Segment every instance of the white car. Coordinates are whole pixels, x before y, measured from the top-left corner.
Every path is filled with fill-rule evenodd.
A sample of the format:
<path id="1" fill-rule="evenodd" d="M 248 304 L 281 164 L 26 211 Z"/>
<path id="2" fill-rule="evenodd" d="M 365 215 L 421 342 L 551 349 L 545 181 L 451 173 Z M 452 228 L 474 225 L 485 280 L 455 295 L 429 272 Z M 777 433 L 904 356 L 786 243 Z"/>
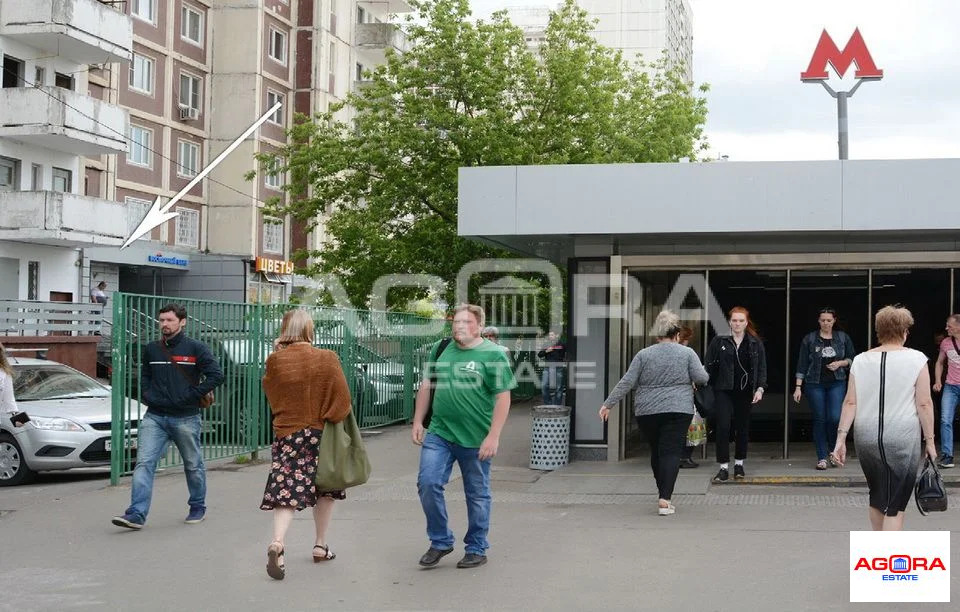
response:
<path id="1" fill-rule="evenodd" d="M 30 420 L 23 427 L 15 427 L 7 414 L 0 416 L 0 487 L 28 483 L 40 471 L 64 470 L 73 468 L 110 466 L 111 457 L 111 388 L 66 365 L 48 360 L 10 357 L 10 362 L 14 372 L 14 393 L 19 411 L 26 413 Z M 137 424 L 133 421 L 124 445 L 135 453 Z M 134 405 L 131 414 L 140 414 Z"/>

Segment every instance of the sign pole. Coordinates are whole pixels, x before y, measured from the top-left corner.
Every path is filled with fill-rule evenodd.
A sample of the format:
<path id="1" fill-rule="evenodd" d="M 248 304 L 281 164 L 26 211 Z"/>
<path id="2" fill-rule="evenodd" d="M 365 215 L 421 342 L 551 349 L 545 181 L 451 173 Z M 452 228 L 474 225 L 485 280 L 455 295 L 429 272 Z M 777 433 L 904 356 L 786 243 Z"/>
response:
<path id="1" fill-rule="evenodd" d="M 838 113 L 838 138 L 839 160 L 848 160 L 848 107 L 847 103 L 848 97 L 848 92 L 841 91 L 836 94 Z"/>

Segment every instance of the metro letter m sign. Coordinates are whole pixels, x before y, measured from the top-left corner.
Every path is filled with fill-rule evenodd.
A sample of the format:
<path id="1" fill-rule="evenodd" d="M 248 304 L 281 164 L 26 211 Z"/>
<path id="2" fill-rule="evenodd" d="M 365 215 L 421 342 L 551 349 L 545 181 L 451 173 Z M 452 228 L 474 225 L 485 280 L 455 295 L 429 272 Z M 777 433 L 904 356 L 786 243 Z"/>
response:
<path id="1" fill-rule="evenodd" d="M 826 68 L 828 63 L 833 67 L 838 76 L 842 78 L 853 62 L 857 65 L 856 78 L 870 78 L 879 79 L 883 77 L 883 71 L 877 68 L 858 28 L 857 27 L 841 52 L 825 29 L 822 33 L 807 70 L 801 73 L 801 80 L 806 81 L 821 80 L 829 78 Z"/>

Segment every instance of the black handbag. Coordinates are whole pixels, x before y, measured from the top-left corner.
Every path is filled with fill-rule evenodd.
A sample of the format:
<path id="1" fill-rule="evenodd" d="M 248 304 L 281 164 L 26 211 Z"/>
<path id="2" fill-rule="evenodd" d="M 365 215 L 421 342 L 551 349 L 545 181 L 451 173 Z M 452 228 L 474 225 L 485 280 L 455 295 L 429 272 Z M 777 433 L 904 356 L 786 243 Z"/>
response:
<path id="1" fill-rule="evenodd" d="M 714 414 L 715 404 L 715 394 L 713 388 L 708 385 L 695 387 L 694 394 L 694 403 L 697 410 L 702 417 L 706 419 L 712 418 Z"/>
<path id="2" fill-rule="evenodd" d="M 924 466 L 915 485 L 915 502 L 921 514 L 926 515 L 930 512 L 939 512 L 946 511 L 948 506 L 947 494 L 941 474 L 934 462 L 927 456 Z"/>

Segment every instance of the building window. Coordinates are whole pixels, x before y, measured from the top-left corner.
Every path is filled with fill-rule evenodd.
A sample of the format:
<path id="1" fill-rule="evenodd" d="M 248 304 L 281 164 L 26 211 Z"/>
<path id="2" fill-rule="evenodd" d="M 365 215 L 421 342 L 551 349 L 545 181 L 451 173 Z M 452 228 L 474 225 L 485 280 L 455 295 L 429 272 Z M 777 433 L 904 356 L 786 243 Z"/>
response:
<path id="1" fill-rule="evenodd" d="M 28 283 L 27 300 L 39 300 L 39 284 L 40 262 L 36 261 L 28 261 Z"/>
<path id="2" fill-rule="evenodd" d="M 145 94 L 152 95 L 153 91 L 154 60 L 148 57 L 134 53 L 130 68 L 129 85 L 131 89 Z"/>
<path id="3" fill-rule="evenodd" d="M 4 157 L 0 157 L 0 191 L 15 191 L 19 189 L 19 174 L 20 164 L 19 160 Z"/>
<path id="4" fill-rule="evenodd" d="M 152 204 L 150 201 L 138 198 L 130 197 L 126 197 L 124 201 L 126 206 L 126 215 L 127 235 L 131 235 L 137 228 L 146 216 Z M 150 236 L 150 232 L 148 232 L 138 239 L 147 240 Z"/>
<path id="5" fill-rule="evenodd" d="M 264 252 L 276 254 L 283 254 L 284 225 L 281 220 L 265 217 L 263 218 L 263 248 Z"/>
<path id="6" fill-rule="evenodd" d="M 328 69 L 328 93 L 334 96 L 335 88 L 335 80 L 337 57 L 337 48 L 335 42 L 331 41 L 329 44 Z"/>
<path id="7" fill-rule="evenodd" d="M 36 191 L 42 190 L 43 180 L 43 166 L 39 164 L 32 164 L 31 173 L 31 190 Z"/>
<path id="8" fill-rule="evenodd" d="M 24 74 L 25 64 L 23 61 L 3 53 L 2 80 L 2 88 L 15 88 L 22 87 L 24 82 Z"/>
<path id="9" fill-rule="evenodd" d="M 130 125 L 130 131 L 129 148 L 127 156 L 127 161 L 132 164 L 146 167 L 150 167 L 152 163 L 152 131 L 148 129 L 134 125 Z"/>
<path id="10" fill-rule="evenodd" d="M 74 90 L 74 78 L 70 75 L 57 72 L 55 75 L 55 86 L 61 88 L 69 90 Z"/>
<path id="11" fill-rule="evenodd" d="M 185 4 L 181 8 L 181 38 L 196 45 L 202 45 L 203 37 L 203 14 L 197 10 Z"/>
<path id="12" fill-rule="evenodd" d="M 45 83 L 45 68 L 40 66 L 35 66 L 35 74 L 34 87 L 42 87 Z"/>
<path id="13" fill-rule="evenodd" d="M 265 185 L 270 188 L 279 190 L 282 185 L 281 174 L 273 171 L 274 164 L 270 163 L 265 165 L 264 171 L 265 177 Z"/>
<path id="14" fill-rule="evenodd" d="M 152 23 L 156 23 L 156 8 L 157 0 L 132 0 L 132 14 L 139 19 Z"/>
<path id="15" fill-rule="evenodd" d="M 195 143 L 182 140 L 178 142 L 179 156 L 177 175 L 182 177 L 189 178 L 195 177 L 198 171 L 199 157 L 199 146 Z"/>
<path id="16" fill-rule="evenodd" d="M 53 167 L 52 172 L 52 190 L 57 192 L 68 193 L 72 192 L 72 172 L 69 170 Z"/>
<path id="17" fill-rule="evenodd" d="M 185 246 L 194 248 L 198 248 L 199 228 L 199 211 L 194 210 L 187 208 L 177 207 L 178 215 L 176 218 L 176 244 L 179 246 Z"/>
<path id="18" fill-rule="evenodd" d="M 200 106 L 202 83 L 200 78 L 181 72 L 180 77 L 179 103 L 181 107 L 186 107 L 200 111 Z"/>
<path id="19" fill-rule="evenodd" d="M 269 54 L 272 59 L 284 65 L 287 65 L 287 52 L 286 47 L 287 45 L 286 34 L 271 27 L 269 30 Z"/>
<path id="20" fill-rule="evenodd" d="M 363 7 L 357 6 L 357 24 L 363 24 L 367 22 L 366 16 L 366 12 Z"/>
<path id="21" fill-rule="evenodd" d="M 279 102 L 283 106 L 284 100 L 284 95 L 268 89 L 267 96 L 267 105 L 268 109 L 272 107 Z M 268 121 L 278 125 L 283 125 L 284 109 L 282 106 L 269 117 Z"/>
<path id="22" fill-rule="evenodd" d="M 356 80 L 361 82 L 364 78 L 363 74 L 364 72 L 364 68 L 362 64 L 360 63 L 356 63 Z"/>

